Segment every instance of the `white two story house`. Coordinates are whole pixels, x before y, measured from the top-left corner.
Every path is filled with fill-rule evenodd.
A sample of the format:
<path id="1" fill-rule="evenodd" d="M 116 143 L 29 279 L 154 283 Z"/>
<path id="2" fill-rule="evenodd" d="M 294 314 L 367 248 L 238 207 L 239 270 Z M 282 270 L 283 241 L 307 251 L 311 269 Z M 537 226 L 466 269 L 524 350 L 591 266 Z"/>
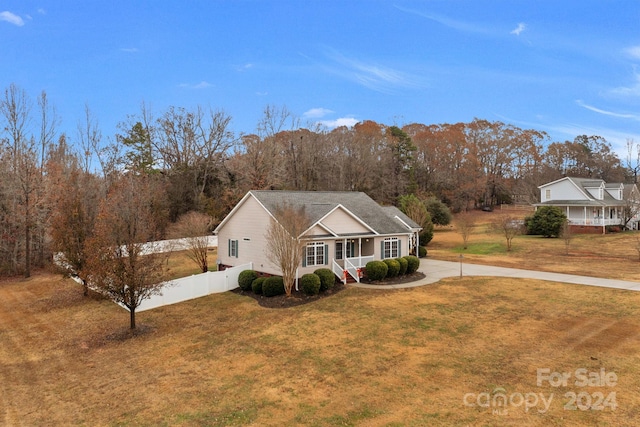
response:
<path id="1" fill-rule="evenodd" d="M 600 179 L 594 179 L 565 177 L 539 187 L 541 202 L 533 206 L 556 206 L 562 209 L 566 215 L 571 225 L 587 232 L 592 231 L 605 232 L 607 226 L 618 226 L 625 228 L 637 230 L 640 219 L 640 192 L 635 184 L 607 183 Z"/>

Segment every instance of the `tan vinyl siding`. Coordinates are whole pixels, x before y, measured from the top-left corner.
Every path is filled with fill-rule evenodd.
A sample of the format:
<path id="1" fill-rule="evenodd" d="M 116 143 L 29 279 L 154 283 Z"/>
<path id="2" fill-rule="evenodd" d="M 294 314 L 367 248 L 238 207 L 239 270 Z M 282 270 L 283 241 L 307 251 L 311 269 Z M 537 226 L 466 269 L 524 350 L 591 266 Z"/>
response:
<path id="1" fill-rule="evenodd" d="M 218 242 L 219 246 L 218 257 L 221 263 L 227 265 L 239 265 L 253 261 L 255 270 L 273 274 L 279 274 L 278 270 L 269 262 L 265 254 L 266 242 L 265 234 L 269 226 L 271 217 L 253 197 L 248 197 L 218 232 Z M 229 257 L 228 246 L 229 239 L 238 240 L 238 257 Z"/>
<path id="2" fill-rule="evenodd" d="M 337 208 L 324 219 L 320 222 L 337 234 L 358 233 L 369 233 L 370 230 L 342 209 L 341 208 Z"/>
<path id="3" fill-rule="evenodd" d="M 330 232 L 326 229 L 318 225 L 315 225 L 306 235 L 305 233 L 305 237 L 310 236 L 308 237 L 315 236 L 326 236 L 330 234 Z"/>

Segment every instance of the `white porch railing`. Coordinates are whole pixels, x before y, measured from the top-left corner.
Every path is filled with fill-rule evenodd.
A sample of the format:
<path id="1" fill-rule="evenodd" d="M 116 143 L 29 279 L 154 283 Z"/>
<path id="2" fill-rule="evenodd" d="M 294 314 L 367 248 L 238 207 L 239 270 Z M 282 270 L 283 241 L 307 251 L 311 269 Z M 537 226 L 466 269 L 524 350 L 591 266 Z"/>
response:
<path id="1" fill-rule="evenodd" d="M 346 284 L 346 277 L 345 272 L 348 272 L 359 284 L 360 280 L 360 269 L 364 267 L 369 262 L 374 260 L 374 256 L 359 256 L 361 257 L 345 258 L 344 261 L 344 267 L 337 263 L 335 259 L 332 262 L 332 270 L 336 276 L 338 276 L 342 282 Z"/>
<path id="2" fill-rule="evenodd" d="M 345 259 L 350 262 L 353 266 L 357 268 L 366 266 L 367 263 L 374 260 L 374 256 L 373 255 L 371 256 L 362 256 L 349 258 Z"/>
<path id="3" fill-rule="evenodd" d="M 346 278 L 344 274 L 343 267 L 338 264 L 334 259 L 332 262 L 332 270 L 336 276 L 338 276 L 343 283 L 344 284 L 346 284 Z"/>
<path id="4" fill-rule="evenodd" d="M 594 218 L 586 218 L 588 219 L 580 218 L 568 218 L 569 222 L 573 225 L 599 226 L 618 225 L 622 225 L 622 219 L 618 219 L 616 218 L 612 219 Z"/>
<path id="5" fill-rule="evenodd" d="M 351 262 L 349 258 L 346 258 L 344 264 L 345 262 L 345 269 L 358 283 L 360 282 L 359 267 L 357 267 Z"/>
<path id="6" fill-rule="evenodd" d="M 360 280 L 360 272 L 361 268 L 365 266 L 369 262 L 374 260 L 374 256 L 358 256 L 360 257 L 345 258 L 344 262 L 345 266 L 345 269 L 359 284 Z"/>

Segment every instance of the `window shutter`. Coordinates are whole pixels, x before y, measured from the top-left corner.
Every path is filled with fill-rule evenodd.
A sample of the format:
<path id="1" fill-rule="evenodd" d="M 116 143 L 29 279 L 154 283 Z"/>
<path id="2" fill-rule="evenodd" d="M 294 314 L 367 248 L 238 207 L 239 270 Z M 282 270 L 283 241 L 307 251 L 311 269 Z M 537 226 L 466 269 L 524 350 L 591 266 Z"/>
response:
<path id="1" fill-rule="evenodd" d="M 307 265 L 307 250 L 309 250 L 305 247 L 303 250 L 303 256 L 302 263 L 302 267 L 306 267 Z"/>
<path id="2" fill-rule="evenodd" d="M 398 242 L 398 258 L 402 257 L 402 250 L 401 252 L 402 243 L 401 245 L 402 241 L 400 239 Z"/>
<path id="3" fill-rule="evenodd" d="M 236 258 L 240 257 L 239 256 L 239 242 L 237 239 L 235 242 L 236 248 L 235 247 L 236 251 L 235 249 Z"/>
<path id="4" fill-rule="evenodd" d="M 328 244 L 325 244 L 324 247 L 324 264 L 327 265 L 328 265 Z"/>
<path id="5" fill-rule="evenodd" d="M 231 242 L 232 242 L 230 238 L 228 241 L 228 256 L 231 257 Z"/>
<path id="6" fill-rule="evenodd" d="M 384 259 L 385 258 L 384 249 L 384 241 L 385 240 L 381 241 L 381 259 Z"/>

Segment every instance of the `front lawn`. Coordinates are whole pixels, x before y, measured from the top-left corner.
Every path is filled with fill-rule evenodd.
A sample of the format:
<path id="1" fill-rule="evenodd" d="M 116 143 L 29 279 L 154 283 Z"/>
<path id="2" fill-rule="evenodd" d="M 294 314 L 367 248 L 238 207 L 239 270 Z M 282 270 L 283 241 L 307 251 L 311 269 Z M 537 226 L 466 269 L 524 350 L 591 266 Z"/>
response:
<path id="1" fill-rule="evenodd" d="M 484 278 L 454 278 L 421 288 L 387 291 L 351 288 L 310 304 L 281 310 L 262 308 L 253 300 L 228 292 L 139 313 L 140 335 L 127 339 L 128 313 L 109 301 L 83 298 L 76 282 L 43 273 L 27 279 L 0 282 L 0 350 L 1 418 L 6 425 L 155 425 L 377 426 L 526 425 L 536 426 L 631 425 L 637 422 L 640 384 L 640 293 L 537 281 Z M 579 370 L 617 375 L 615 386 L 575 386 L 574 373 Z M 538 387 L 538 369 L 573 375 L 567 386 L 553 387 L 546 380 Z M 552 400 L 546 413 L 541 401 L 527 411 L 519 396 L 530 398 L 534 394 Z M 512 399 L 507 406 L 484 405 L 484 392 L 494 397 L 501 392 Z M 597 409 L 598 392 L 608 397 L 614 391 L 618 407 Z M 582 408 L 589 398 L 594 410 L 571 409 L 571 392 L 580 396 Z"/>

